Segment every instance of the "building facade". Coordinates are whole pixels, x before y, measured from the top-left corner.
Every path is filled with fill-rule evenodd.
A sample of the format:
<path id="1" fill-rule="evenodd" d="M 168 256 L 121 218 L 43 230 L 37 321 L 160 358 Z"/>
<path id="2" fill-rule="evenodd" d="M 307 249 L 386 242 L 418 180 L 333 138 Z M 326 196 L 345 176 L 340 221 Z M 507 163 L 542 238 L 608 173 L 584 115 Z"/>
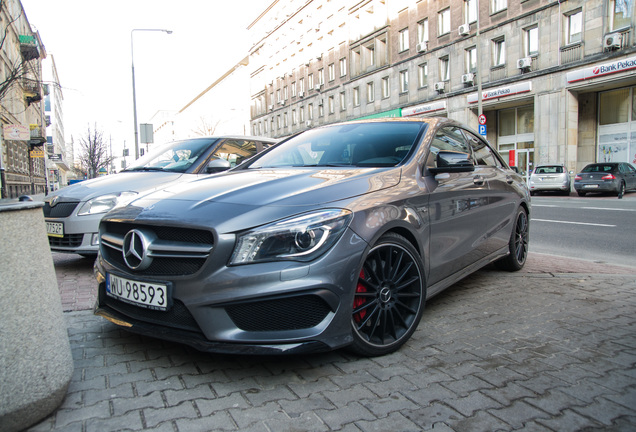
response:
<path id="1" fill-rule="evenodd" d="M 43 102 L 44 92 L 42 82 L 42 71 L 41 60 L 47 56 L 38 32 L 31 28 L 20 2 L 16 0 L 8 0 L 0 2 L 0 121 L 2 128 L 0 139 L 0 185 L 3 198 L 14 198 L 24 194 L 32 194 L 45 193 L 47 189 L 46 166 L 46 151 L 44 147 L 46 140 L 46 131 Z"/>
<path id="2" fill-rule="evenodd" d="M 575 172 L 588 163 L 609 160 L 636 162 L 636 42 L 634 34 L 634 0 L 411 0 L 323 1 L 313 0 L 274 1 L 249 27 L 254 40 L 250 55 L 251 127 L 253 134 L 280 138 L 319 125 L 362 118 L 389 116 L 443 116 L 463 121 L 484 135 L 511 165 L 527 173 L 537 163 L 562 163 Z"/>
<path id="3" fill-rule="evenodd" d="M 74 177 L 72 172 L 74 152 L 71 146 L 66 145 L 64 132 L 63 109 L 63 93 L 53 55 L 49 55 L 43 62 L 43 70 L 45 82 L 43 86 L 45 90 L 45 123 L 47 126 L 47 156 L 49 161 L 48 166 L 48 183 L 51 191 L 56 190 L 67 185 L 70 177 Z"/>

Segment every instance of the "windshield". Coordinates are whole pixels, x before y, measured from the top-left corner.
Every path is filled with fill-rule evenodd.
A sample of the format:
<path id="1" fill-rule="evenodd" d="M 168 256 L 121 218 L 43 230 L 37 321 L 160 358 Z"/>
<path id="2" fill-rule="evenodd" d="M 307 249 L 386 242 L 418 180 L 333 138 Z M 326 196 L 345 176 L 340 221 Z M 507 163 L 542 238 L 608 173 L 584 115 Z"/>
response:
<path id="1" fill-rule="evenodd" d="M 195 139 L 195 140 L 178 141 L 166 144 L 162 146 L 143 157 L 135 161 L 126 171 L 152 170 L 156 171 L 185 172 L 209 147 L 214 140 Z"/>
<path id="2" fill-rule="evenodd" d="M 420 133 L 426 129 L 427 124 L 418 122 L 376 122 L 372 123 L 360 123 L 342 124 L 324 127 L 307 131 L 294 137 L 275 148 L 253 162 L 248 168 L 305 167 L 323 166 L 390 167 L 400 164 L 410 153 Z"/>

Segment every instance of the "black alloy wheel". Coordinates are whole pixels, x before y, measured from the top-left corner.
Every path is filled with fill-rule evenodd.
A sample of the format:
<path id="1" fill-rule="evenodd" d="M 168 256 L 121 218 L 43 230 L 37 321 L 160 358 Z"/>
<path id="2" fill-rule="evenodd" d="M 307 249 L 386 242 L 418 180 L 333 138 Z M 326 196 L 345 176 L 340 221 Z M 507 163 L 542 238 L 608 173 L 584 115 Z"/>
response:
<path id="1" fill-rule="evenodd" d="M 360 271 L 353 302 L 352 321 L 353 344 L 349 348 L 358 355 L 377 356 L 387 354 L 396 350 L 406 342 L 417 328 L 423 312 L 426 295 L 423 265 L 419 255 L 415 248 L 403 237 L 393 233 L 388 233 L 381 237 L 368 254 Z"/>
<path id="2" fill-rule="evenodd" d="M 523 208 L 519 208 L 509 242 L 509 254 L 496 262 L 497 268 L 508 271 L 519 271 L 525 264 L 528 252 L 529 226 L 528 216 L 526 212 Z"/>
<path id="3" fill-rule="evenodd" d="M 617 192 L 618 198 L 622 198 L 626 190 L 626 187 L 624 181 L 621 181 Z"/>

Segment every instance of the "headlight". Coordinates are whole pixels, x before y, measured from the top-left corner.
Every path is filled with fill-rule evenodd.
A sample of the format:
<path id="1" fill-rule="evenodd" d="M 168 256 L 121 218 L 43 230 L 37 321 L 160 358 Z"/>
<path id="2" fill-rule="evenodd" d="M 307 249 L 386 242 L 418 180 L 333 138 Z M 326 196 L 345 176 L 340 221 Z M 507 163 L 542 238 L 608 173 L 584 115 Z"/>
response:
<path id="1" fill-rule="evenodd" d="M 352 217 L 352 213 L 348 210 L 338 209 L 330 209 L 298 216 L 260 227 L 238 235 L 237 244 L 229 264 L 244 264 L 267 261 L 293 260 L 298 261 L 310 261 L 328 250 L 339 238 L 347 227 Z"/>
<path id="2" fill-rule="evenodd" d="M 137 196 L 137 192 L 122 192 L 115 194 L 108 194 L 93 198 L 83 204 L 78 213 L 79 216 L 96 214 L 105 213 L 117 206 L 122 206 L 132 201 Z"/>

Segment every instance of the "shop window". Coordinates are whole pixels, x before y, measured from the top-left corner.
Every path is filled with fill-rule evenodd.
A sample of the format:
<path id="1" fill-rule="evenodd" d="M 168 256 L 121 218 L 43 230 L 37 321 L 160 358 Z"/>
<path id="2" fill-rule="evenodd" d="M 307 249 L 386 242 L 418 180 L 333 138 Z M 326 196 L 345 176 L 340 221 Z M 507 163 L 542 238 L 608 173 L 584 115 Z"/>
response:
<path id="1" fill-rule="evenodd" d="M 625 89 L 621 89 L 600 93 L 599 122 L 600 125 L 604 125 L 621 123 L 625 123 L 628 121 L 629 109 L 629 102 L 630 88 Z"/>

